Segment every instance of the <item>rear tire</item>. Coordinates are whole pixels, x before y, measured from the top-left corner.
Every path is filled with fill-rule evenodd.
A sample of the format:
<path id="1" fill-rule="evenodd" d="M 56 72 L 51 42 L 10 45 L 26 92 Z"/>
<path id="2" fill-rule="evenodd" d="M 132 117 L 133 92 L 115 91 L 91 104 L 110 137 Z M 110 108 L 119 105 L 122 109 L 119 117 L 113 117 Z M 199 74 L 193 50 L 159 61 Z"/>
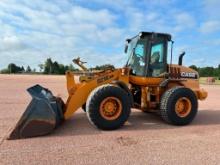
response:
<path id="1" fill-rule="evenodd" d="M 168 123 L 175 125 L 186 125 L 192 122 L 192 121 L 195 117 L 197 113 L 198 103 L 197 98 L 195 94 L 191 89 L 183 87 L 175 87 L 171 89 L 170 89 L 164 93 L 161 99 L 160 108 L 160 114 L 163 120 L 167 122 Z"/>
<path id="2" fill-rule="evenodd" d="M 128 94 L 124 90 L 119 87 L 111 85 L 103 85 L 93 90 L 89 96 L 86 103 L 87 116 L 88 116 L 90 122 L 94 125 L 100 129 L 107 130 L 113 130 L 118 128 L 124 125 L 124 124 L 127 120 L 130 114 L 131 110 L 131 104 L 129 104 L 129 99 Z"/>

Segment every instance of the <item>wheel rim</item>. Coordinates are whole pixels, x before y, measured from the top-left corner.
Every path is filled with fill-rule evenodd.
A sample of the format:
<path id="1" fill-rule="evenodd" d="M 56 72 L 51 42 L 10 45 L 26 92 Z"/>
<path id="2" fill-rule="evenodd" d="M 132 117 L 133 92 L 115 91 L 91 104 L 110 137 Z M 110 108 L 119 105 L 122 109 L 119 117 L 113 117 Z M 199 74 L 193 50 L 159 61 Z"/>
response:
<path id="1" fill-rule="evenodd" d="M 114 97 L 108 97 L 106 98 L 101 102 L 99 110 L 100 110 L 100 112 L 101 116 L 107 120 L 113 120 L 117 119 L 120 115 L 122 111 L 122 106 L 121 102 L 118 98 Z"/>
<path id="2" fill-rule="evenodd" d="M 179 98 L 176 103 L 175 106 L 175 111 L 178 116 L 182 118 L 188 116 L 190 114 L 192 107 L 191 101 L 187 98 L 185 97 L 181 97 L 183 98 Z"/>

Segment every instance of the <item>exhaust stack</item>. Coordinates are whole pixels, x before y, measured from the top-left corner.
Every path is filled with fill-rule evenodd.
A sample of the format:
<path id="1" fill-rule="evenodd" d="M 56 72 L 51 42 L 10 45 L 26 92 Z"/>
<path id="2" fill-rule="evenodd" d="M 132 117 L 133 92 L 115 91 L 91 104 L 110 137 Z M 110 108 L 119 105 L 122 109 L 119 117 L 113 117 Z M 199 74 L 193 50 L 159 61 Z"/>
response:
<path id="1" fill-rule="evenodd" d="M 182 61 L 183 57 L 185 54 L 185 52 L 182 52 L 179 56 L 179 58 L 178 65 L 182 65 Z"/>

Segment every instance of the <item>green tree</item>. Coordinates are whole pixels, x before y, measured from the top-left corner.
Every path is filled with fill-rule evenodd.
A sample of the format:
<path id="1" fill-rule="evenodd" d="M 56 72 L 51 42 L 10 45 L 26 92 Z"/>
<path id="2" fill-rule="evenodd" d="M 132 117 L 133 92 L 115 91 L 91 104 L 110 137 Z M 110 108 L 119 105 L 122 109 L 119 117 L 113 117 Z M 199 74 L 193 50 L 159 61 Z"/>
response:
<path id="1" fill-rule="evenodd" d="M 68 67 L 68 70 L 73 71 L 78 71 L 78 69 L 76 69 L 71 63 Z"/>
<path id="2" fill-rule="evenodd" d="M 52 67 L 53 67 L 53 63 L 51 59 L 52 58 L 47 58 L 49 59 L 46 59 L 44 66 L 44 71 L 42 71 L 46 74 L 51 74 L 53 72 Z"/>
<path id="3" fill-rule="evenodd" d="M 58 63 L 59 62 L 54 61 L 56 62 L 52 63 L 52 68 L 51 73 L 54 74 L 60 74 L 60 67 Z"/>
<path id="4" fill-rule="evenodd" d="M 213 67 L 202 67 L 204 68 L 199 68 L 199 73 L 201 77 L 205 77 L 214 76 L 215 74 L 214 75 L 215 71 L 215 68 Z"/>
<path id="5" fill-rule="evenodd" d="M 9 68 L 4 68 L 6 69 L 2 69 L 1 72 L 3 74 L 9 74 L 11 72 L 7 69 Z"/>
<path id="6" fill-rule="evenodd" d="M 24 68 L 20 67 L 13 63 L 11 63 L 9 64 L 7 70 L 8 68 L 9 73 L 20 73 L 24 71 Z"/>
<path id="7" fill-rule="evenodd" d="M 65 66 L 63 64 L 59 64 L 59 74 L 65 74 Z"/>
<path id="8" fill-rule="evenodd" d="M 48 58 L 43 65 L 38 65 L 43 71 L 44 74 L 66 74 L 64 73 L 68 70 L 74 71 L 76 70 L 71 63 L 69 66 L 67 65 L 60 64 L 56 61 L 53 62 L 51 58 Z"/>
<path id="9" fill-rule="evenodd" d="M 25 70 L 23 66 L 21 68 L 22 73 L 23 72 L 25 71 Z"/>
<path id="10" fill-rule="evenodd" d="M 26 69 L 27 74 L 28 73 L 31 73 L 32 71 L 29 65 L 28 65 Z"/>
<path id="11" fill-rule="evenodd" d="M 104 70 L 111 69 L 115 69 L 114 65 L 110 64 L 106 64 L 98 66 L 97 66 L 91 69 L 98 70 Z"/>
<path id="12" fill-rule="evenodd" d="M 192 65 L 188 67 L 192 69 L 194 69 L 192 70 L 198 71 L 198 69 L 196 65 Z"/>
<path id="13" fill-rule="evenodd" d="M 53 62 L 51 58 L 48 58 L 43 64 L 39 64 L 38 67 L 40 68 L 40 72 L 44 71 L 42 72 L 45 74 L 66 74 L 64 73 L 68 70 L 72 71 L 76 71 L 77 70 L 72 64 L 68 65 L 66 65 L 60 64 L 56 61 Z M 34 69 L 32 70 L 30 66 L 27 66 L 26 71 L 22 65 L 22 67 L 15 65 L 17 64 L 12 63 L 10 64 L 9 64 L 7 68 L 0 71 L 2 73 L 18 73 L 25 72 L 29 73 L 36 72 L 36 69 Z"/>
<path id="14" fill-rule="evenodd" d="M 44 64 L 39 64 L 38 67 L 40 68 L 40 72 L 42 72 L 44 69 Z"/>

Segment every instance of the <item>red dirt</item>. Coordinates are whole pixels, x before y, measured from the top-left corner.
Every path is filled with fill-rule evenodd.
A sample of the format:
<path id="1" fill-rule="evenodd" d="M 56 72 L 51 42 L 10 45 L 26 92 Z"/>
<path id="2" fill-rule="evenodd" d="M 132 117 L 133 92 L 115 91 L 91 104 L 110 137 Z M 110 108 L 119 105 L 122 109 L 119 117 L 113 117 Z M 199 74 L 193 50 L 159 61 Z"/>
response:
<path id="1" fill-rule="evenodd" d="M 102 131 L 97 129 L 90 125 L 85 113 L 80 110 L 69 120 L 67 121 L 50 135 L 41 137 L 26 139 L 10 141 L 4 139 L 10 129 L 17 121 L 25 109 L 31 98 L 25 90 L 34 84 L 38 83 L 50 89 L 56 95 L 58 94 L 65 100 L 67 96 L 65 80 L 65 76 L 40 76 L 18 75 L 0 75 L 0 164 L 80 164 L 167 164 L 218 164 L 220 160 L 220 102 L 219 100 L 220 86 L 202 86 L 210 93 L 208 98 L 205 102 L 200 102 L 199 113 L 191 125 L 179 127 L 166 124 L 157 116 L 150 114 L 146 114 L 134 109 L 129 120 L 123 128 L 115 131 Z"/>

